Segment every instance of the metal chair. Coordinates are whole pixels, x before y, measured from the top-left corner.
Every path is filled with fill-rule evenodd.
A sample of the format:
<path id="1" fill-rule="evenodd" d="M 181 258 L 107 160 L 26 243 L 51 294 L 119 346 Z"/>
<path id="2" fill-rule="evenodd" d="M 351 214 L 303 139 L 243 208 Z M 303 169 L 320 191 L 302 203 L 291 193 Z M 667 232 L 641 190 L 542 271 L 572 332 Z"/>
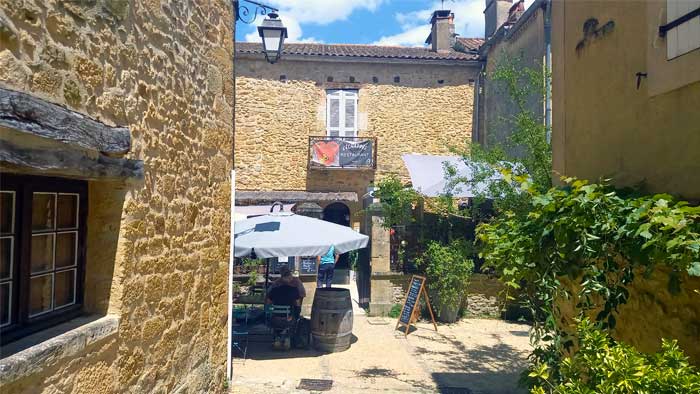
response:
<path id="1" fill-rule="evenodd" d="M 235 308 L 233 311 L 233 318 L 238 324 L 234 325 L 232 331 L 232 347 L 239 350 L 243 357 L 243 362 L 245 362 L 247 351 L 249 335 L 248 320 L 249 313 L 247 308 Z"/>
<path id="2" fill-rule="evenodd" d="M 291 348 L 291 333 L 292 335 L 296 324 L 296 320 L 293 316 L 292 307 L 285 305 L 276 305 L 268 305 L 267 311 L 268 315 L 268 326 L 272 330 L 274 337 L 273 348 L 288 350 Z"/>

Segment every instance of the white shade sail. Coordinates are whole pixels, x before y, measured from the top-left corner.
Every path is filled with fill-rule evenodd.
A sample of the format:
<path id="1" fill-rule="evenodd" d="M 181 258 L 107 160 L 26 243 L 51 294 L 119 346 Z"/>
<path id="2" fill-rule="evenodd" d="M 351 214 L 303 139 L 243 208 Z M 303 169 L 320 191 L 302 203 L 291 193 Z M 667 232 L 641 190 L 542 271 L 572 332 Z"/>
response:
<path id="1" fill-rule="evenodd" d="M 461 182 L 451 187 L 445 173 L 445 165 L 448 165 L 454 169 L 458 179 L 470 180 L 474 178 L 474 172 L 470 165 L 467 165 L 463 157 L 455 156 L 423 155 L 419 154 L 403 154 L 402 158 L 408 170 L 413 187 L 417 191 L 427 197 L 436 197 L 448 193 L 454 197 L 463 198 L 468 198 L 480 195 L 485 195 L 490 181 L 503 179 L 501 175 L 497 174 L 490 180 L 485 180 L 481 182 Z"/>
<path id="2" fill-rule="evenodd" d="M 368 243 L 368 237 L 355 231 L 348 227 L 321 220 L 286 212 L 277 212 L 236 222 L 234 248 L 234 257 L 245 257 L 251 255 L 254 251 L 257 258 L 266 258 L 292 256 L 317 256 L 325 254 L 332 245 L 339 254 L 366 247 Z"/>

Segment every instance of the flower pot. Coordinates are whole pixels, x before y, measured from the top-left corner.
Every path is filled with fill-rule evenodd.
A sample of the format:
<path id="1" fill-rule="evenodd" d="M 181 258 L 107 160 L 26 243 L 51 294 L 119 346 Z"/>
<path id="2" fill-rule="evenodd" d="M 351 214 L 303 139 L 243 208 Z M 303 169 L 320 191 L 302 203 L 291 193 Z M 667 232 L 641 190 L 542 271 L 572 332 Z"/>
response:
<path id="1" fill-rule="evenodd" d="M 440 300 L 438 300 L 439 305 L 439 309 L 438 320 L 445 323 L 453 323 L 457 321 L 459 316 L 459 312 L 461 300 L 453 304 L 445 304 Z"/>

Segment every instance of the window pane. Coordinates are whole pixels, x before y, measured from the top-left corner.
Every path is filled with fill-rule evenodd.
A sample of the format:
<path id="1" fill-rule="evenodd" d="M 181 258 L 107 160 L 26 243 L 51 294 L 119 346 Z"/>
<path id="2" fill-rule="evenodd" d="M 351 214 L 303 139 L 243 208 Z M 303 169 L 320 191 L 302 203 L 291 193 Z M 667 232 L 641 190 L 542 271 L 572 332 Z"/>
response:
<path id="1" fill-rule="evenodd" d="M 354 130 L 355 128 L 355 100 L 351 98 L 345 99 L 345 127 Z"/>
<path id="2" fill-rule="evenodd" d="M 7 237 L 3 238 L 0 238 L 0 279 L 7 279 L 12 277 L 12 265 L 13 243 L 13 237 Z"/>
<path id="3" fill-rule="evenodd" d="M 58 194 L 57 215 L 57 228 L 76 228 L 77 226 L 78 200 L 77 195 Z"/>
<path id="4" fill-rule="evenodd" d="M 8 192 L 2 192 L 0 195 L 0 233 L 6 234 L 9 233 L 13 233 L 13 229 L 14 201 L 14 193 Z"/>
<path id="5" fill-rule="evenodd" d="M 340 113 L 340 100 L 336 99 L 330 99 L 329 102 L 329 128 L 335 128 L 339 127 L 340 119 L 339 121 Z"/>
<path id="6" fill-rule="evenodd" d="M 30 308 L 29 312 L 30 316 L 42 313 L 43 312 L 51 310 L 52 294 L 52 284 L 53 274 L 49 274 L 31 278 L 30 283 Z"/>
<path id="7" fill-rule="evenodd" d="M 10 301 L 11 293 L 11 283 L 4 283 L 0 285 L 0 325 L 7 325 L 10 321 L 10 311 L 11 299 Z"/>
<path id="8" fill-rule="evenodd" d="M 55 234 L 51 233 L 51 234 L 36 235 L 32 236 L 31 247 L 31 272 L 33 273 L 45 271 L 53 268 L 53 258 L 54 256 L 53 251 Z"/>
<path id="9" fill-rule="evenodd" d="M 69 271 L 57 272 L 55 275 L 55 291 L 54 289 L 55 296 L 55 300 L 54 304 L 56 308 L 74 303 L 74 296 L 75 278 L 76 270 L 67 270 Z"/>
<path id="10" fill-rule="evenodd" d="M 77 232 L 68 232 L 66 233 L 60 233 L 56 234 L 56 242 L 55 265 L 56 268 L 71 266 L 76 265 Z"/>
<path id="11" fill-rule="evenodd" d="M 32 231 L 49 230 L 54 229 L 55 225 L 55 194 L 33 193 L 32 210 Z"/>

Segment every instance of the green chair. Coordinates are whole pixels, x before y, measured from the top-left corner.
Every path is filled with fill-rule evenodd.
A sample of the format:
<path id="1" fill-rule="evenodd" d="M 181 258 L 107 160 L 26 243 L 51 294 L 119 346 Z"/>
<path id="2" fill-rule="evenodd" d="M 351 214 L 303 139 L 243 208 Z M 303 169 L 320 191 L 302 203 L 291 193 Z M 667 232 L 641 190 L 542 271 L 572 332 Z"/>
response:
<path id="1" fill-rule="evenodd" d="M 234 325 L 232 331 L 232 345 L 233 349 L 236 349 L 241 352 L 244 363 L 245 362 L 247 351 L 249 335 L 248 318 L 249 314 L 247 308 L 235 308 L 233 311 L 233 319 L 238 323 Z"/>

